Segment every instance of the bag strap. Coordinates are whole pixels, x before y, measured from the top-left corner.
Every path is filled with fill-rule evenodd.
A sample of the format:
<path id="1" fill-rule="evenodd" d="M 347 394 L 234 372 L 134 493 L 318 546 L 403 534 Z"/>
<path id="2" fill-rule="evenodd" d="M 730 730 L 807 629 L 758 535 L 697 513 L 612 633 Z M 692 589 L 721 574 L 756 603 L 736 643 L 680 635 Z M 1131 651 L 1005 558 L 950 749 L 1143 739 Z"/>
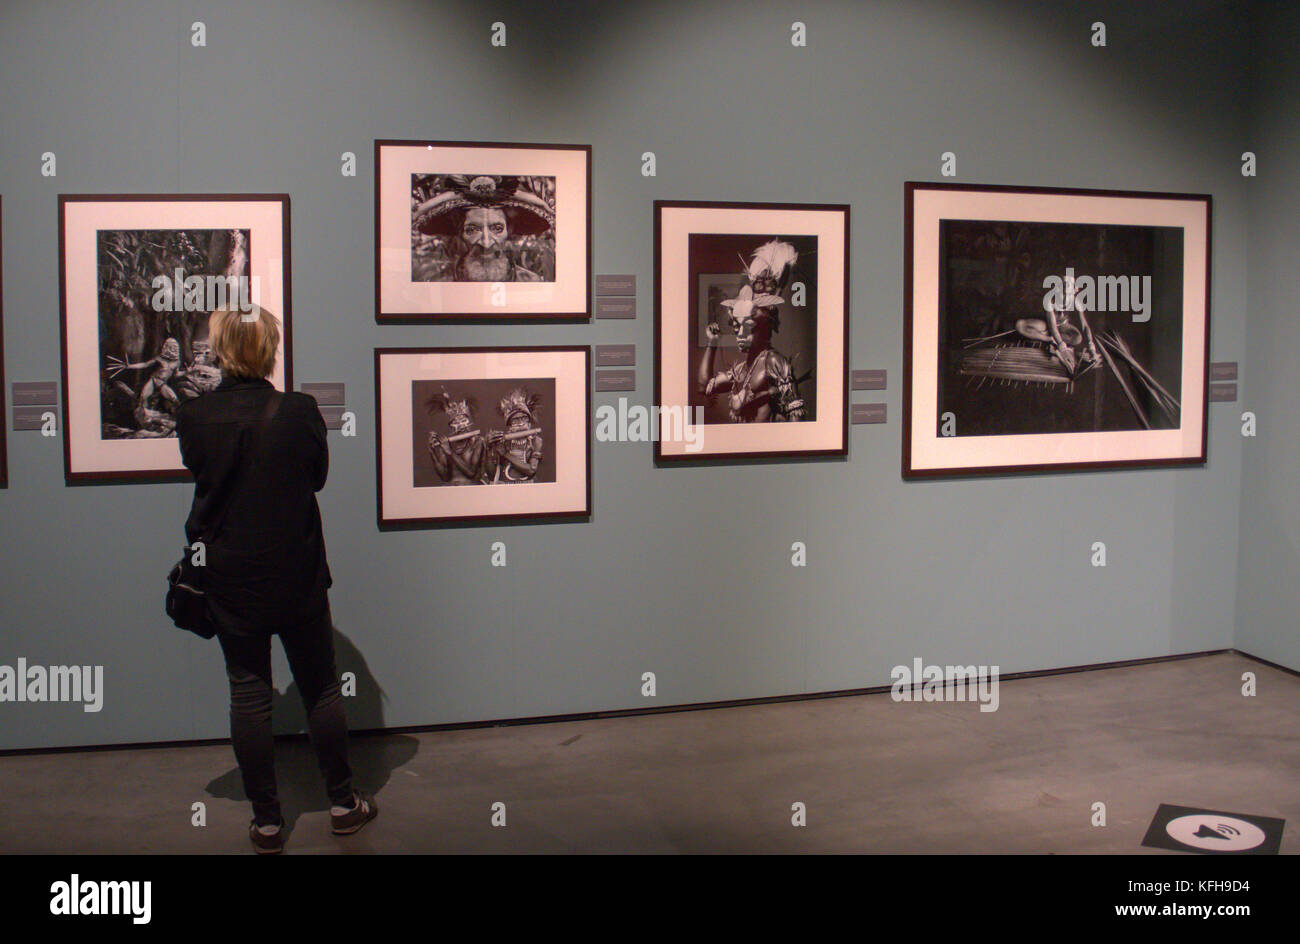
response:
<path id="1" fill-rule="evenodd" d="M 234 492 L 234 484 L 242 478 L 249 468 L 260 445 L 262 435 L 272 419 L 277 413 L 283 399 L 282 392 L 273 390 L 255 426 L 250 430 L 243 430 L 240 440 L 241 446 L 239 464 L 230 474 L 227 484 L 225 499 L 209 527 L 206 543 L 212 543 L 219 534 Z"/>

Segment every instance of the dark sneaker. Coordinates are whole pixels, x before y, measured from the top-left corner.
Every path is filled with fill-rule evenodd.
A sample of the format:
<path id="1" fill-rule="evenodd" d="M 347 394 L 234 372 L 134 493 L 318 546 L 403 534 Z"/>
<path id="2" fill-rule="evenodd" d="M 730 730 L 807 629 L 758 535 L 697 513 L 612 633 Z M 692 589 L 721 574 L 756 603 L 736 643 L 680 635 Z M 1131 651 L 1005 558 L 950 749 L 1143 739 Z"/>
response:
<path id="1" fill-rule="evenodd" d="M 341 813 L 334 812 L 338 807 L 331 808 L 331 816 L 332 832 L 337 835 L 345 835 L 354 833 L 361 829 L 364 825 L 377 816 L 378 810 L 373 798 L 359 792 L 354 793 L 354 808 Z"/>
<path id="2" fill-rule="evenodd" d="M 275 827 L 274 832 L 268 833 L 262 831 L 254 820 L 249 826 L 249 835 L 256 852 L 260 854 L 276 854 L 282 851 L 285 843 L 283 822 Z"/>

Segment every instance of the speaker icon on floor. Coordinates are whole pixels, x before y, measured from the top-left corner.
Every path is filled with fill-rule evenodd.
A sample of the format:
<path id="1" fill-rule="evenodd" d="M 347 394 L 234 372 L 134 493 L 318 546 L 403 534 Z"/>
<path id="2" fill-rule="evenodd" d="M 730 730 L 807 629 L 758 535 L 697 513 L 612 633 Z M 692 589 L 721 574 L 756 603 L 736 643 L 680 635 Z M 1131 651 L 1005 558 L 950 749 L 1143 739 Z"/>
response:
<path id="1" fill-rule="evenodd" d="M 1286 821 L 1277 818 L 1161 804 L 1142 842 L 1146 846 L 1186 852 L 1229 854 L 1277 854 Z"/>
<path id="2" fill-rule="evenodd" d="M 1222 823 L 1212 828 L 1207 824 L 1203 823 L 1193 835 L 1194 838 L 1225 839 L 1241 835 L 1240 831 L 1229 825 Z"/>
<path id="3" fill-rule="evenodd" d="M 1255 848 L 1264 842 L 1266 835 L 1263 829 L 1242 819 L 1213 814 L 1199 813 L 1172 818 L 1165 826 L 1166 833 L 1176 841 L 1197 849 L 1210 849 L 1239 852 Z"/>

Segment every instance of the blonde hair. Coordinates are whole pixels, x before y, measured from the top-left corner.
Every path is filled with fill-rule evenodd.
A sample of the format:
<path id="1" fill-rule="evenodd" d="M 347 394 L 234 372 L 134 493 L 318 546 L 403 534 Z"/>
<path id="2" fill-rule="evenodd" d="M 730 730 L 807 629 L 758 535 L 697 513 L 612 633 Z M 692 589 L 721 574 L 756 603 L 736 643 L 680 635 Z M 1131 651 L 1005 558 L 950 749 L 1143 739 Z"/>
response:
<path id="1" fill-rule="evenodd" d="M 209 317 L 209 342 L 224 374 L 237 377 L 260 379 L 268 378 L 274 369 L 281 337 L 278 318 L 262 308 L 254 304 L 249 312 L 243 312 L 237 309 L 221 308 L 214 310 Z"/>

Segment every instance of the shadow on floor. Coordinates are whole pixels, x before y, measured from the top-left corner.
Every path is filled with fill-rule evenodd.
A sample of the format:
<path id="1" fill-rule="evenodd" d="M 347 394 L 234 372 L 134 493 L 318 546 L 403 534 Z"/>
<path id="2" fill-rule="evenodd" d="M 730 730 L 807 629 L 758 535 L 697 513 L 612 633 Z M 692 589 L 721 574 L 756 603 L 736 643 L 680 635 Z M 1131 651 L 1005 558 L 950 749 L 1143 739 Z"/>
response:
<path id="1" fill-rule="evenodd" d="M 276 690 L 273 696 L 273 727 L 277 736 L 275 761 L 278 790 L 284 818 L 289 834 L 300 814 L 327 810 L 331 806 L 315 756 L 306 735 L 306 713 L 296 683 L 291 683 L 283 693 Z M 355 789 L 376 796 L 387 784 L 393 771 L 408 763 L 418 751 L 418 740 L 412 736 L 374 734 L 349 738 L 349 756 Z M 334 637 L 336 668 L 342 678 L 351 672 L 355 677 L 356 695 L 344 698 L 349 730 L 374 730 L 384 727 L 383 691 L 370 671 L 360 650 L 335 626 Z M 235 767 L 209 782 L 206 787 L 209 796 L 247 803 L 239 769 Z"/>

